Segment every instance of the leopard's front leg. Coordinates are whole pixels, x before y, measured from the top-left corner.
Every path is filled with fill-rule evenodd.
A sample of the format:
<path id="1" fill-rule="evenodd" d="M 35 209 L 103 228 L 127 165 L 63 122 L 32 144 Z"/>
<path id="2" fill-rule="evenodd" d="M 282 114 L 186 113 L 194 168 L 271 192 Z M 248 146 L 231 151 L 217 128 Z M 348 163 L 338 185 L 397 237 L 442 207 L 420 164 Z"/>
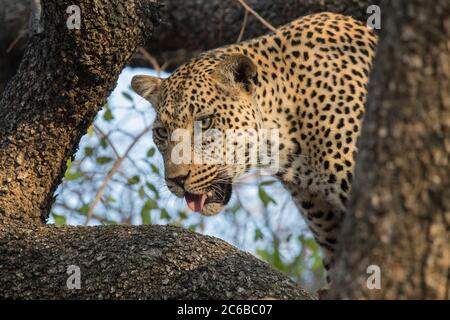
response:
<path id="1" fill-rule="evenodd" d="M 326 278 L 327 286 L 332 282 L 333 268 L 335 261 L 335 254 L 340 229 L 345 213 L 345 209 L 341 198 L 337 195 L 333 186 L 324 185 L 320 188 L 300 189 L 296 189 L 291 185 L 290 187 L 293 197 L 303 216 L 308 226 L 312 232 L 316 241 L 320 246 L 323 253 L 323 264 L 326 271 Z"/>

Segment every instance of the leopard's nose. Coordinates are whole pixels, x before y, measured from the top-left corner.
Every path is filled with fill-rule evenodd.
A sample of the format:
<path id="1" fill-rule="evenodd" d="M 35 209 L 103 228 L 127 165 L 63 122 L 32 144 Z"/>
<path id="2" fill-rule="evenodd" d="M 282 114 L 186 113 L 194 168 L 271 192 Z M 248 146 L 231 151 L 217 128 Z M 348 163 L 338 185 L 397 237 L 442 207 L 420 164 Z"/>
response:
<path id="1" fill-rule="evenodd" d="M 189 173 L 185 175 L 182 175 L 174 177 L 168 178 L 168 180 L 180 187 L 184 189 L 184 185 L 187 178 L 189 174 Z"/>

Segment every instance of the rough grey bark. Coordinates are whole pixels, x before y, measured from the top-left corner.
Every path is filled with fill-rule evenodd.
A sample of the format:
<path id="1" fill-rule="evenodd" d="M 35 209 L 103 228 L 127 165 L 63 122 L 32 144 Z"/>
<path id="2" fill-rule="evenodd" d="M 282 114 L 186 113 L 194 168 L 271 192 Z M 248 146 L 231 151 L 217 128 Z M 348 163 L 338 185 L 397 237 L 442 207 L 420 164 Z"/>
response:
<path id="1" fill-rule="evenodd" d="M 297 286 L 288 277 L 251 255 L 240 251 L 219 239 L 200 235 L 185 229 L 167 226 L 133 226 L 75 227 L 48 225 L 44 226 L 17 226 L 11 220 L 0 225 L 0 298 L 53 299 L 249 299 L 275 298 L 280 299 L 313 299 L 313 297 Z M 67 284 L 70 275 L 67 271 L 70 265 L 79 266 L 81 278 L 81 289 L 68 289 Z"/>
<path id="2" fill-rule="evenodd" d="M 162 61 L 170 62 L 169 67 L 175 67 L 198 52 L 237 42 L 244 20 L 245 10 L 237 0 L 205 0 L 201 1 L 191 0 L 166 0 L 164 8 L 164 20 L 160 27 L 151 40 L 149 50 Z M 349 0 L 345 1 L 337 0 L 246 0 L 246 3 L 271 24 L 276 27 L 283 25 L 301 16 L 319 12 L 328 11 L 350 15 L 357 19 L 364 21 L 367 19 L 367 7 L 372 4 L 379 4 L 382 0 Z M 244 40 L 256 37 L 269 32 L 253 15 L 249 15 L 243 38 Z"/>
<path id="3" fill-rule="evenodd" d="M 152 31 L 159 20 L 159 7 L 154 1 L 90 0 L 48 0 L 43 2 L 43 32 L 31 37 L 18 72 L 6 88 L 0 103 L 0 298 L 192 298 L 274 298 L 313 299 L 286 276 L 257 259 L 217 239 L 196 234 L 180 228 L 159 226 L 135 227 L 118 226 L 98 227 L 76 227 L 45 225 L 55 188 L 61 182 L 67 159 L 75 153 L 80 139 L 112 90 L 120 72 L 137 48 Z M 68 30 L 66 26 L 66 7 L 74 4 L 80 5 L 82 14 L 82 30 Z M 66 283 L 70 274 L 66 273 L 69 264 L 81 267 L 81 290 L 68 290 Z"/>
<path id="4" fill-rule="evenodd" d="M 53 193 L 61 181 L 68 158 L 74 154 L 81 138 L 113 88 L 120 72 L 137 48 L 152 31 L 155 23 L 159 20 L 156 2 L 147 0 L 139 1 L 71 1 L 43 1 L 42 19 L 44 32 L 34 35 L 30 40 L 18 72 L 6 88 L 0 103 L 0 215 L 20 220 L 45 221 L 53 201 Z M 82 25 L 80 30 L 69 30 L 65 24 L 69 16 L 66 12 L 68 5 L 79 5 L 82 13 Z"/>
<path id="5" fill-rule="evenodd" d="M 239 3 L 235 0 L 165 0 L 163 9 L 163 22 L 147 43 L 146 47 L 161 63 L 168 62 L 168 68 L 172 69 L 202 51 L 209 49 L 236 42 L 243 23 L 245 11 Z M 301 16 L 322 11 L 330 11 L 346 14 L 365 21 L 367 17 L 366 8 L 372 4 L 379 4 L 382 0 L 275 0 L 247 0 L 247 3 L 274 26 L 279 26 Z M 0 26 L 5 26 L 0 29 L 0 66 L 6 66 L 0 69 L 0 93 L 6 80 L 11 78 L 15 72 L 24 51 L 26 35 L 14 47 L 13 52 L 7 53 L 6 49 L 17 37 L 19 32 L 26 31 L 29 13 L 28 6 L 31 0 L 2 0 L 3 6 L 0 6 Z M 261 35 L 269 31 L 250 14 L 243 39 L 247 39 Z M 133 65 L 149 64 L 142 59 L 137 58 L 132 60 Z"/>
<path id="6" fill-rule="evenodd" d="M 349 216 L 343 226 L 343 237 L 334 284 L 331 294 L 332 298 L 439 299 L 449 299 L 450 283 L 450 79 L 450 3 L 446 0 L 437 0 L 432 3 L 418 0 L 388 1 L 382 8 L 383 19 L 381 37 L 370 86 L 367 110 L 361 139 Z M 381 290 L 368 290 L 366 286 L 367 275 L 366 268 L 370 265 L 378 265 L 381 269 Z"/>
<path id="7" fill-rule="evenodd" d="M 24 50 L 27 37 L 26 30 L 29 14 L 30 0 L 2 0 L 0 7 L 0 94 L 2 93 L 6 84 L 16 72 L 23 55 Z"/>

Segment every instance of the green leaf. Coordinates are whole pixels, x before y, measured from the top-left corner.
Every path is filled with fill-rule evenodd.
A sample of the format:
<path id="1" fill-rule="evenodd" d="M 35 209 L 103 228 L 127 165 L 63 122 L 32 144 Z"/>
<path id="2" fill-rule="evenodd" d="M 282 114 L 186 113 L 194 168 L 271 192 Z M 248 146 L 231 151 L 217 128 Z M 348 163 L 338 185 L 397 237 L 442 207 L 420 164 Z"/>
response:
<path id="1" fill-rule="evenodd" d="M 157 166 L 151 163 L 150 165 L 152 172 L 158 175 L 160 174 L 159 169 Z"/>
<path id="2" fill-rule="evenodd" d="M 140 199 L 144 199 L 145 195 L 145 191 L 143 186 L 140 186 L 139 191 L 138 189 L 138 194 Z"/>
<path id="3" fill-rule="evenodd" d="M 141 211 L 142 224 L 146 225 L 147 224 L 151 224 L 151 221 L 150 210 L 149 210 L 144 206 Z"/>
<path id="4" fill-rule="evenodd" d="M 110 108 L 107 107 L 103 116 L 103 119 L 108 122 L 114 119 L 114 117 Z"/>
<path id="5" fill-rule="evenodd" d="M 271 197 L 270 197 L 264 189 L 260 187 L 258 191 L 259 197 L 263 203 L 264 207 L 267 207 L 271 202 L 275 204 L 276 204 L 276 201 Z"/>
<path id="6" fill-rule="evenodd" d="M 100 139 L 100 146 L 104 149 L 106 149 L 108 145 L 108 142 L 106 138 L 104 137 Z"/>
<path id="7" fill-rule="evenodd" d="M 87 148 L 86 146 L 84 150 L 86 157 L 87 155 L 89 157 L 93 155 L 95 150 L 94 149 L 94 148 L 87 146 Z"/>
<path id="8" fill-rule="evenodd" d="M 123 90 L 122 94 L 126 99 L 132 102 L 133 102 L 133 98 L 128 92 L 124 91 Z"/>
<path id="9" fill-rule="evenodd" d="M 303 239 L 302 243 L 312 252 L 314 253 L 319 250 L 319 247 L 315 240 L 310 238 L 311 239 Z"/>
<path id="10" fill-rule="evenodd" d="M 158 206 L 155 200 L 151 199 L 148 199 L 144 204 L 141 210 L 142 223 L 145 224 L 151 224 L 151 216 L 150 214 L 151 210 L 156 209 L 158 209 Z"/>
<path id="11" fill-rule="evenodd" d="M 127 184 L 130 185 L 134 185 L 139 183 L 140 181 L 140 177 L 136 175 L 128 179 Z"/>
<path id="12" fill-rule="evenodd" d="M 255 241 L 261 240 L 264 239 L 264 236 L 262 232 L 258 227 L 255 231 L 254 240 Z"/>
<path id="13" fill-rule="evenodd" d="M 312 271 L 316 271 L 322 269 L 323 267 L 322 260 L 320 256 L 320 254 L 318 257 L 314 257 L 314 262 L 311 268 Z"/>
<path id="14" fill-rule="evenodd" d="M 178 211 L 178 213 L 180 220 L 184 220 L 187 219 L 187 215 L 185 211 L 181 210 L 182 211 Z"/>
<path id="15" fill-rule="evenodd" d="M 268 181 L 264 181 L 259 184 L 261 186 L 259 187 L 265 186 L 269 186 L 274 184 L 275 182 L 276 184 L 276 180 L 266 180 Z"/>
<path id="16" fill-rule="evenodd" d="M 146 201 L 146 205 L 151 209 L 149 210 L 158 209 L 158 205 L 156 201 L 152 199 L 149 199 Z"/>
<path id="17" fill-rule="evenodd" d="M 112 220 L 109 220 L 105 221 L 105 224 L 110 225 L 116 225 L 119 223 L 116 221 Z"/>
<path id="18" fill-rule="evenodd" d="M 112 161 L 113 159 L 111 157 L 101 156 L 96 158 L 96 162 L 102 165 L 106 164 Z"/>
<path id="19" fill-rule="evenodd" d="M 116 200 L 113 196 L 109 195 L 105 198 L 105 199 L 106 202 L 111 203 L 116 202 Z"/>
<path id="20" fill-rule="evenodd" d="M 83 215 L 87 215 L 89 208 L 89 204 L 84 204 L 83 206 L 78 209 L 81 214 Z"/>
<path id="21" fill-rule="evenodd" d="M 152 147 L 147 151 L 147 157 L 153 157 L 155 153 L 155 149 L 156 148 Z"/>
<path id="22" fill-rule="evenodd" d="M 72 172 L 66 171 L 65 176 L 64 174 L 64 179 L 67 181 L 73 181 L 78 179 L 82 177 L 83 177 L 83 173 L 79 172 Z"/>
<path id="23" fill-rule="evenodd" d="M 64 216 L 53 213 L 52 215 L 55 221 L 55 224 L 58 225 L 65 225 L 66 223 L 66 217 Z"/>
<path id="24" fill-rule="evenodd" d="M 160 215 L 160 219 L 169 221 L 170 219 L 171 221 L 171 217 L 168 212 L 165 208 L 162 208 L 161 211 Z"/>
<path id="25" fill-rule="evenodd" d="M 289 234 L 286 238 L 286 242 L 290 242 L 291 238 L 292 240 L 293 235 L 294 234 L 290 233 Z"/>
<path id="26" fill-rule="evenodd" d="M 276 268 L 280 270 L 285 271 L 286 267 L 283 262 L 282 257 L 281 259 L 280 249 L 279 251 L 280 244 L 278 240 L 276 238 L 273 243 L 274 248 L 273 257 L 273 264 Z"/>
<path id="27" fill-rule="evenodd" d="M 272 264 L 272 257 L 271 253 L 266 250 L 260 249 L 256 249 L 256 254 L 262 259 L 267 262 L 271 264 Z"/>
<path id="28" fill-rule="evenodd" d="M 285 272 L 289 271 L 289 266 L 284 263 L 280 253 L 280 243 L 278 239 L 274 239 L 273 244 L 272 242 L 273 248 L 273 250 L 268 250 L 256 249 L 256 253 L 264 260 L 279 270 Z"/>
<path id="29" fill-rule="evenodd" d="M 146 182 L 146 185 L 148 189 L 152 191 L 155 195 L 156 199 L 159 199 L 159 192 L 156 187 L 152 184 L 148 182 Z"/>
<path id="30" fill-rule="evenodd" d="M 69 171 L 72 167 L 72 160 L 69 158 L 66 163 L 66 171 Z"/>
<path id="31" fill-rule="evenodd" d="M 68 159 L 66 163 L 66 171 L 64 177 L 64 179 L 68 181 L 72 181 L 80 178 L 83 177 L 83 173 L 77 172 L 71 172 L 71 171 L 73 164 L 71 159 Z"/>
<path id="32" fill-rule="evenodd" d="M 92 137 L 92 136 L 94 133 L 94 129 L 92 125 L 90 126 L 89 127 L 87 131 L 87 135 L 90 137 Z"/>

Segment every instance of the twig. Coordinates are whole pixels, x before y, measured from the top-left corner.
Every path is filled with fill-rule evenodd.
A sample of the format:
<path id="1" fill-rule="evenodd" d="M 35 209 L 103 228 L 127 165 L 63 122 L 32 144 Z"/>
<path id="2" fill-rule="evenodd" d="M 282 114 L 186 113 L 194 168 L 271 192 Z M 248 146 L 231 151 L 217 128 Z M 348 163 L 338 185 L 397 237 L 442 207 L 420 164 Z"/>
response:
<path id="1" fill-rule="evenodd" d="M 277 31 L 276 30 L 276 28 L 274 27 L 268 22 L 263 18 L 255 11 L 243 0 L 237 0 L 245 9 L 246 10 L 256 17 L 260 22 L 270 30 L 273 32 Z"/>
<path id="2" fill-rule="evenodd" d="M 245 12 L 244 17 L 242 25 L 238 38 L 236 42 L 238 43 L 241 42 L 242 39 L 247 25 L 248 19 L 248 12 L 246 9 Z"/>
<path id="3" fill-rule="evenodd" d="M 144 56 L 145 60 L 147 60 L 151 65 L 154 70 L 158 72 L 158 74 L 163 70 L 162 68 L 154 57 L 146 50 L 142 47 L 139 47 L 138 51 Z"/>
<path id="4" fill-rule="evenodd" d="M 56 203 L 55 206 L 58 206 L 62 208 L 71 212 L 76 212 L 81 215 L 83 214 L 79 209 L 75 208 L 73 208 L 64 203 Z M 94 214 L 92 217 L 93 218 L 96 220 L 97 220 L 102 223 L 107 223 L 108 221 L 109 220 L 105 217 L 104 217 L 97 215 Z"/>
<path id="5" fill-rule="evenodd" d="M 94 132 L 101 137 L 105 138 L 105 139 L 110 146 L 112 150 L 116 157 L 116 158 L 120 158 L 120 157 L 117 150 L 112 142 L 109 138 L 109 136 L 102 131 L 98 126 L 94 125 L 93 124 Z"/>
<path id="6" fill-rule="evenodd" d="M 27 33 L 27 31 L 25 30 L 21 30 L 17 36 L 8 47 L 6 51 L 6 53 L 10 53 L 12 50 L 17 44 Z"/>
<path id="7" fill-rule="evenodd" d="M 136 136 L 132 143 L 129 146 L 123 155 L 119 158 L 116 161 L 106 176 L 95 197 L 94 200 L 88 210 L 87 217 L 85 223 L 86 226 L 92 217 L 94 213 L 94 209 L 103 196 L 106 190 L 107 185 L 114 175 L 115 173 L 120 167 L 122 163 L 127 157 L 129 153 L 139 140 L 143 136 L 149 131 L 151 127 L 149 126 L 143 130 L 140 134 Z"/>

